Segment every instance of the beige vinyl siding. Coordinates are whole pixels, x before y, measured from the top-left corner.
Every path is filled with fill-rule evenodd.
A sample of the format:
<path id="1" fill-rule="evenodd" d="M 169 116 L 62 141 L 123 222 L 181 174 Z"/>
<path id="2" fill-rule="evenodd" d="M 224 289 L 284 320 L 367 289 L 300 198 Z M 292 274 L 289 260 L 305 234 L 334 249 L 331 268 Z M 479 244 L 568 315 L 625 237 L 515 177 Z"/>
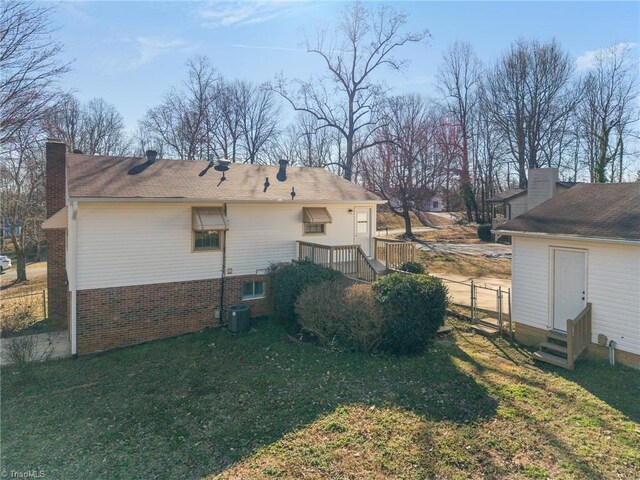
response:
<path id="1" fill-rule="evenodd" d="M 302 205 L 229 204 L 227 211 L 229 226 L 227 249 L 227 267 L 233 269 L 233 275 L 255 274 L 257 270 L 266 269 L 271 262 L 289 261 L 297 256 L 297 241 L 301 241 L 331 245 L 354 245 L 354 215 L 348 211 L 353 209 L 354 205 L 330 205 L 327 209 L 333 221 L 325 226 L 325 234 L 304 235 Z M 376 206 L 372 206 L 374 213 Z"/>
<path id="2" fill-rule="evenodd" d="M 183 203 L 80 203 L 77 219 L 77 281 L 77 290 L 207 279 L 220 277 L 222 268 L 222 251 L 192 251 L 192 207 L 206 205 Z M 355 205 L 339 204 L 327 206 L 334 222 L 327 225 L 326 235 L 303 235 L 302 204 L 228 204 L 227 209 L 228 229 L 226 233 L 227 265 L 234 275 L 254 274 L 266 268 L 273 261 L 289 261 L 297 255 L 296 239 L 332 245 L 354 244 L 354 216 L 349 211 Z M 372 232 L 375 232 L 375 218 L 372 223 Z M 371 205 L 375 217 L 375 205 Z"/>
<path id="3" fill-rule="evenodd" d="M 204 251 L 192 252 L 192 212 L 190 204 L 128 204 L 124 203 L 110 204 L 94 204 L 80 203 L 78 214 L 77 253 L 78 257 L 77 270 L 78 290 L 133 285 L 138 285 L 208 279 L 220 276 L 222 265 L 222 253 L 218 251 Z"/>
<path id="4" fill-rule="evenodd" d="M 514 321 L 546 330 L 551 324 L 551 306 L 550 277 L 551 273 L 550 252 L 552 247 L 578 248 L 587 251 L 587 301 L 592 303 L 592 342 L 597 343 L 598 334 L 603 334 L 617 343 L 617 348 L 624 351 L 640 354 L 640 245 L 630 245 L 583 241 L 555 241 L 550 239 L 520 237 L 513 237 L 513 276 L 512 280 Z"/>

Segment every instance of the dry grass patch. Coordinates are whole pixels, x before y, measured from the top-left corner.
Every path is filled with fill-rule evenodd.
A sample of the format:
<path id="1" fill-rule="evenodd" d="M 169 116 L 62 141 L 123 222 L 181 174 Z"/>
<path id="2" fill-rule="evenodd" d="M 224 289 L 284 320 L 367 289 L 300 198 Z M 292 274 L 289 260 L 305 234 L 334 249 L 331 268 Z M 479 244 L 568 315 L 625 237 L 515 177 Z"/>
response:
<path id="1" fill-rule="evenodd" d="M 508 279 L 511 278 L 511 259 L 505 258 L 487 258 L 483 256 L 435 252 L 426 250 L 418 250 L 418 260 L 425 265 L 428 272 L 444 275 L 449 274 L 461 275 L 471 277 L 491 277 Z"/>
<path id="2" fill-rule="evenodd" d="M 392 229 L 405 229 L 404 218 L 389 211 L 383 211 L 377 213 L 377 229 L 380 230 L 387 228 Z M 411 223 L 413 227 L 420 227 L 424 226 L 422 223 L 413 212 L 410 213 Z"/>
<path id="3" fill-rule="evenodd" d="M 477 234 L 477 227 L 473 226 L 466 226 L 456 225 L 432 231 L 420 232 L 415 234 L 416 239 L 431 243 L 482 243 Z"/>

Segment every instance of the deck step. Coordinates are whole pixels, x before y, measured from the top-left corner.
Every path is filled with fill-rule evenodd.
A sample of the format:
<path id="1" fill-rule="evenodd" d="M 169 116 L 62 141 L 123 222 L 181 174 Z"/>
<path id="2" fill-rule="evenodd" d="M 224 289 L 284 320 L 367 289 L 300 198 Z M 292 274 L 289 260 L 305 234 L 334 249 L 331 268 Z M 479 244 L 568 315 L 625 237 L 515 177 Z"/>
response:
<path id="1" fill-rule="evenodd" d="M 568 369 L 569 367 L 567 359 L 545 352 L 539 351 L 533 353 L 532 357 L 536 360 L 555 365 L 564 368 Z"/>
<path id="2" fill-rule="evenodd" d="M 497 336 L 499 335 L 499 331 L 498 329 L 491 326 L 479 323 L 475 324 L 471 327 L 475 332 L 485 336 L 492 337 Z"/>
<path id="3" fill-rule="evenodd" d="M 539 344 L 539 347 L 543 349 L 549 350 L 567 355 L 567 347 L 551 342 L 543 342 Z"/>
<path id="4" fill-rule="evenodd" d="M 380 275 L 385 273 L 386 271 L 386 267 L 383 263 L 376 259 L 370 258 L 369 260 L 371 264 L 374 268 L 377 274 Z"/>

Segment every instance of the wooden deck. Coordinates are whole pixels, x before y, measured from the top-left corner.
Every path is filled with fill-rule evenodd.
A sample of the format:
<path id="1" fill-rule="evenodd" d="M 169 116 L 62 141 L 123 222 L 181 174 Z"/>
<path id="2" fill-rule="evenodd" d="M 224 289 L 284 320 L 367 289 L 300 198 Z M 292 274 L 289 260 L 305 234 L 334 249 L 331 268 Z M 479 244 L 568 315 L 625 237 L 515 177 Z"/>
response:
<path id="1" fill-rule="evenodd" d="M 359 245 L 327 245 L 309 242 L 298 241 L 298 260 L 306 259 L 323 266 L 337 270 L 349 277 L 368 282 L 373 282 L 380 276 L 385 274 L 391 269 L 397 269 L 402 263 L 415 260 L 415 243 L 375 238 L 374 242 L 374 254 L 372 258 L 367 256 Z"/>

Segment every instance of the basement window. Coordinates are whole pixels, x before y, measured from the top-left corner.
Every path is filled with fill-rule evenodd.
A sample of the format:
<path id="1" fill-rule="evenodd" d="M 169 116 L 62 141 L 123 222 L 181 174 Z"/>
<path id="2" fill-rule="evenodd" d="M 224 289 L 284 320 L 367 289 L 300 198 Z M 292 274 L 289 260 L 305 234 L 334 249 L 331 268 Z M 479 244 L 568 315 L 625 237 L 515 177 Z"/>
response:
<path id="1" fill-rule="evenodd" d="M 326 233 L 326 225 L 332 222 L 332 218 L 326 207 L 303 207 L 303 217 L 304 229 L 303 231 L 305 235 L 324 234 Z"/>
<path id="2" fill-rule="evenodd" d="M 193 251 L 220 250 L 222 247 L 224 239 L 224 233 L 227 228 L 227 224 L 223 209 L 220 207 L 213 207 L 201 208 L 192 208 L 192 221 L 193 239 L 192 241 Z"/>
<path id="3" fill-rule="evenodd" d="M 244 282 L 242 288 L 242 300 L 260 299 L 265 297 L 265 281 L 253 281 L 251 282 Z"/>

